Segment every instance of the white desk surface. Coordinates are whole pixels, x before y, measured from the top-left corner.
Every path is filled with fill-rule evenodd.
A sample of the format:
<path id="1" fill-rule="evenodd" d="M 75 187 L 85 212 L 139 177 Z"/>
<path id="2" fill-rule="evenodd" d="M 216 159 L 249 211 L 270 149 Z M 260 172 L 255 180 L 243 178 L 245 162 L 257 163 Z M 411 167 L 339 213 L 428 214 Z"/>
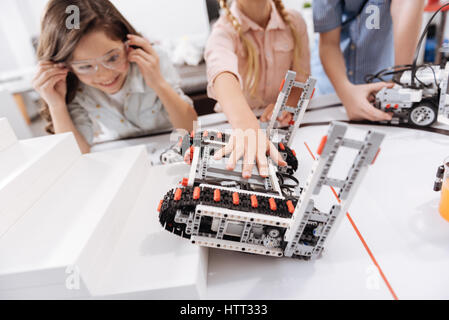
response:
<path id="1" fill-rule="evenodd" d="M 418 130 L 385 126 L 352 125 L 357 129 L 373 129 L 386 133 L 386 137 L 381 147 L 381 152 L 375 164 L 370 169 L 348 213 L 356 226 L 352 225 L 348 217 L 344 218 L 334 238 L 328 244 L 321 258 L 315 261 L 307 262 L 284 258 L 280 259 L 243 254 L 224 250 L 209 249 L 208 281 L 206 299 L 391 299 L 449 299 L 449 223 L 440 217 L 438 211 L 439 194 L 432 191 L 436 169 L 449 154 L 449 136 Z M 292 146 L 300 158 L 299 178 L 310 170 L 311 159 L 304 142 L 315 152 L 321 138 L 327 131 L 327 124 L 301 127 Z M 102 144 L 92 150 L 96 151 L 136 144 L 147 144 L 151 159 L 157 160 L 162 149 L 169 146 L 169 134 L 157 136 Z M 336 107 L 307 112 L 303 123 L 322 122 L 333 120 L 346 120 L 344 109 Z M 200 118 L 203 127 L 218 129 L 229 128 L 220 113 Z M 311 107 L 318 107 L 335 102 L 333 98 L 325 98 Z M 436 127 L 449 129 L 447 125 L 439 123 Z"/>

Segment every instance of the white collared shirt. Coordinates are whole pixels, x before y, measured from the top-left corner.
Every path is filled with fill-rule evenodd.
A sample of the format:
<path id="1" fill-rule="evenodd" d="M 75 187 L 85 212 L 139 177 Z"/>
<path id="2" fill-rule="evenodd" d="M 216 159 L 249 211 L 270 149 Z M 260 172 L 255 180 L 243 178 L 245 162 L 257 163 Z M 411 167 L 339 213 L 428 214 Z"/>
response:
<path id="1" fill-rule="evenodd" d="M 68 106 L 69 113 L 76 127 L 90 145 L 103 142 L 139 136 L 172 128 L 167 111 L 153 89 L 147 86 L 136 64 L 131 63 L 126 80 L 121 90 L 113 95 L 108 95 L 100 90 L 81 83 L 74 99 Z M 179 75 L 166 54 L 159 49 L 155 47 L 159 57 L 161 74 L 164 78 L 181 97 L 181 98 L 193 106 L 192 100 L 181 91 Z"/>

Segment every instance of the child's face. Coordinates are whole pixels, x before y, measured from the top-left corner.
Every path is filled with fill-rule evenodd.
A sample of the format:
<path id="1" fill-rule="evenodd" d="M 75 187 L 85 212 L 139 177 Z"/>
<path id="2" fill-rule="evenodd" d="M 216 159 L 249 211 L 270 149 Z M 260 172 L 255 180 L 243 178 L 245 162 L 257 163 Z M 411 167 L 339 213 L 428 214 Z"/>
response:
<path id="1" fill-rule="evenodd" d="M 129 67 L 129 64 L 127 60 L 127 52 L 125 52 L 126 62 L 114 69 L 107 68 L 98 61 L 98 70 L 92 74 L 82 74 L 75 71 L 76 74 L 80 81 L 87 85 L 98 89 L 108 94 L 113 94 L 119 91 L 122 87 L 126 79 Z M 115 49 L 124 47 L 123 42 L 110 39 L 103 31 L 93 31 L 83 37 L 77 46 L 73 54 L 72 62 L 101 58 Z"/>

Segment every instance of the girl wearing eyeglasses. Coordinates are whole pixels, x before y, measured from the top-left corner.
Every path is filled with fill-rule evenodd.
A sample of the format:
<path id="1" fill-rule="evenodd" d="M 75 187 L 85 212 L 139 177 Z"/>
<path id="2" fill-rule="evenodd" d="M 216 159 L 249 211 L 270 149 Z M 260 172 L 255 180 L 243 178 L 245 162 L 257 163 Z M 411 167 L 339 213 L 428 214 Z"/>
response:
<path id="1" fill-rule="evenodd" d="M 191 101 L 180 89 L 178 76 L 168 57 L 160 50 L 138 34 L 130 24 L 108 0 L 49 0 L 43 17 L 38 52 L 39 67 L 32 84 L 43 100 L 43 108 L 41 113 L 48 122 L 47 131 L 51 133 L 73 132 L 83 154 L 88 153 L 92 145 L 96 143 L 138 136 L 174 127 L 191 130 L 197 117 Z M 66 8 L 71 5 L 78 6 L 80 13 L 80 29 L 67 29 L 66 24 L 67 17 Z"/>

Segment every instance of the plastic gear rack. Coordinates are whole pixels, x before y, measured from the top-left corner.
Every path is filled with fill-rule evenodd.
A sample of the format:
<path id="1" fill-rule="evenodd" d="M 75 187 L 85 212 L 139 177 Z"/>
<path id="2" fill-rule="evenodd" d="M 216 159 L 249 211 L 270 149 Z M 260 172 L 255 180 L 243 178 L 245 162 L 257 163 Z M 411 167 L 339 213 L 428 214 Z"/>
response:
<path id="1" fill-rule="evenodd" d="M 169 191 L 160 202 L 158 207 L 160 223 L 165 229 L 198 245 L 270 256 L 309 259 L 318 257 L 349 206 L 361 181 L 369 165 L 374 162 L 384 135 L 370 130 L 362 141 L 345 138 L 347 124 L 335 122 L 330 125 L 327 135 L 322 139 L 318 152 L 319 156 L 314 163 L 306 183 L 301 188 L 297 179 L 293 175 L 299 166 L 295 152 L 289 147 L 314 91 L 315 80 L 311 78 L 305 83 L 295 81 L 296 74 L 290 70 L 283 81 L 267 134 L 287 163 L 287 167 L 279 168 L 269 161 L 269 177 L 261 177 L 255 168 L 250 179 L 241 178 L 241 166 L 234 171 L 225 170 L 225 162 L 213 160 L 213 154 L 228 142 L 229 136 L 221 132 L 209 131 L 197 132 L 185 137 L 182 143 L 190 148 L 191 168 L 189 177 L 182 180 L 181 186 Z M 345 179 L 339 179 L 329 176 L 331 166 L 337 161 L 336 154 L 343 147 L 357 150 L 352 166 L 348 170 Z M 338 199 L 334 199 L 330 210 L 324 212 L 314 205 L 318 196 L 325 185 L 339 189 Z M 281 111 L 289 111 L 293 116 L 288 127 L 275 134 L 276 119 Z M 295 108 L 286 105 L 292 87 L 298 87 L 303 91 Z"/>

